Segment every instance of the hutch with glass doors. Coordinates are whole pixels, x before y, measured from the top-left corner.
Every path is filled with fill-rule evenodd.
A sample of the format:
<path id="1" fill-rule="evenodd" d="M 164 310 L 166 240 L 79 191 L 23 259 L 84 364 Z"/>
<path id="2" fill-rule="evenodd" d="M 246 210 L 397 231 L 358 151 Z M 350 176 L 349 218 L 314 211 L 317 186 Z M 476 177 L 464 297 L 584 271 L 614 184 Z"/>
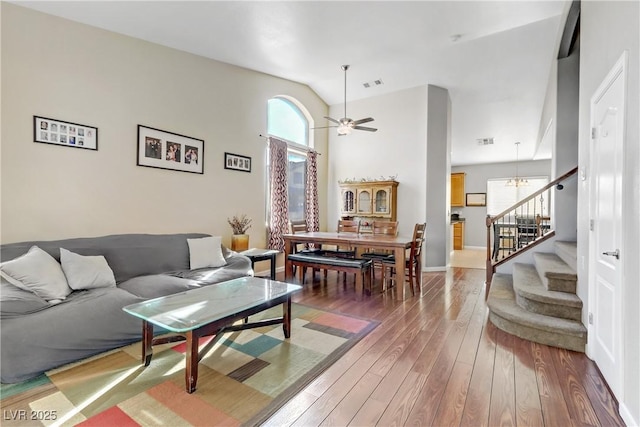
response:
<path id="1" fill-rule="evenodd" d="M 381 219 L 393 221 L 397 221 L 397 191 L 398 181 L 368 181 L 348 182 L 340 183 L 341 193 L 341 210 L 340 214 L 342 219 L 353 218 L 361 219 L 361 226 L 368 227 L 373 220 L 377 219 Z"/>

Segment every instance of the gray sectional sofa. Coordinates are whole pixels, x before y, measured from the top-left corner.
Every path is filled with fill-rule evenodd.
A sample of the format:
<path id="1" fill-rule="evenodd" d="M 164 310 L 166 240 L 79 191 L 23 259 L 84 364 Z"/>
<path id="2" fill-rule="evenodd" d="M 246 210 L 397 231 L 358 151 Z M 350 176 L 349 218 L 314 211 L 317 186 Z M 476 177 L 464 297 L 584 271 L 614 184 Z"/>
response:
<path id="1" fill-rule="evenodd" d="M 197 239 L 209 236 L 205 234 L 169 234 L 165 235 L 126 234 L 91 238 L 82 238 L 53 241 L 34 241 L 0 245 L 0 255 L 2 263 L 21 257 L 35 245 L 60 262 L 61 247 L 81 256 L 103 256 L 113 273 L 115 286 L 73 290 L 62 302 L 52 303 L 31 292 L 21 289 L 2 279 L 0 297 L 1 383 L 14 383 L 35 377 L 47 370 L 141 340 L 141 321 L 121 310 L 124 306 L 151 298 L 167 295 L 252 274 L 251 264 L 248 258 L 222 247 L 223 266 L 191 269 L 188 239 Z"/>

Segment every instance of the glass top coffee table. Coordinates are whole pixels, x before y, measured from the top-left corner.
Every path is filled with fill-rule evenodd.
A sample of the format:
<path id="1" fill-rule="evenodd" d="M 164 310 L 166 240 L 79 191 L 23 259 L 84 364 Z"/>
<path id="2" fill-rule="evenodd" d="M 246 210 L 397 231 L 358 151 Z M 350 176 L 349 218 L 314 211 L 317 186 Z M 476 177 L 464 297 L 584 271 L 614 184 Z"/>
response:
<path id="1" fill-rule="evenodd" d="M 199 362 L 221 337 L 224 333 L 282 323 L 285 338 L 290 338 L 291 306 L 291 294 L 301 289 L 301 286 L 261 278 L 245 277 L 130 305 L 123 308 L 125 312 L 142 319 L 142 361 L 146 367 L 150 364 L 152 356 L 152 346 L 172 342 L 186 340 L 186 362 L 185 375 L 186 391 L 191 394 L 196 388 Z M 279 304 L 283 304 L 283 316 L 275 318 L 249 323 L 247 317 Z M 176 334 L 154 338 L 153 333 L 154 324 Z M 200 352 L 198 347 L 199 337 L 215 336 Z M 233 324 L 243 318 L 243 323 Z"/>

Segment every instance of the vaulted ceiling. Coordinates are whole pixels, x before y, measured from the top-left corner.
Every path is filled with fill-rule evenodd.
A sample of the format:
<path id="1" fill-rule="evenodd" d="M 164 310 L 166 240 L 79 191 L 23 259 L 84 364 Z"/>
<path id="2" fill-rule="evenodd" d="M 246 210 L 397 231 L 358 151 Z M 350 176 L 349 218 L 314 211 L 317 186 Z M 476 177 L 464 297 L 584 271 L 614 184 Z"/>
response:
<path id="1" fill-rule="evenodd" d="M 83 23 L 306 84 L 330 105 L 341 104 L 344 96 L 342 64 L 349 64 L 347 101 L 376 96 L 412 87 L 429 84 L 448 88 L 452 101 L 452 164 L 457 165 L 515 160 L 515 141 L 521 141 L 519 159 L 543 158 L 551 155 L 547 147 L 539 148 L 542 108 L 568 5 L 566 1 L 273 1 L 43 1 L 14 3 Z M 493 146 L 479 145 L 476 139 L 494 137 Z"/>

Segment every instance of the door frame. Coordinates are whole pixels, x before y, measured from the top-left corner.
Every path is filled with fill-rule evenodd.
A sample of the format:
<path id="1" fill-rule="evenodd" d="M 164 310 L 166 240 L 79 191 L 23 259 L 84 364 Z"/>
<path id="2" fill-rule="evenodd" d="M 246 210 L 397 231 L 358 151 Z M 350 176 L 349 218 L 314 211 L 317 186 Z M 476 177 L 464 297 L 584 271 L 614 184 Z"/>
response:
<path id="1" fill-rule="evenodd" d="M 621 232 L 620 241 L 621 255 L 618 269 L 619 289 L 616 304 L 620 310 L 615 310 L 615 344 L 619 350 L 616 355 L 615 370 L 617 390 L 609 386 L 619 402 L 623 402 L 623 396 L 625 376 L 624 356 L 625 352 L 624 333 L 626 328 L 623 321 L 625 317 L 624 308 L 625 289 L 624 270 L 627 255 L 625 234 Z M 589 132 L 595 127 L 595 104 L 605 94 L 616 78 L 622 75 L 624 87 L 623 97 L 624 113 L 622 117 L 622 150 L 625 151 L 627 139 L 626 139 L 628 71 L 628 51 L 625 50 L 595 91 L 590 100 L 590 121 Z M 594 326 L 590 316 L 595 312 L 596 300 L 596 264 L 595 259 L 597 251 L 593 230 L 589 234 L 588 297 L 588 336 L 595 336 Z M 590 173 L 589 182 L 589 219 L 594 221 L 596 204 L 595 195 L 595 176 Z M 625 212 L 625 194 L 626 186 L 624 177 L 625 171 L 623 162 L 621 174 L 621 210 Z M 594 146 L 593 139 L 590 134 L 589 143 L 589 171 L 593 171 L 594 159 Z M 593 359 L 594 349 L 594 340 L 587 340 L 587 355 Z M 622 229 L 623 221 L 621 217 L 619 225 Z"/>

